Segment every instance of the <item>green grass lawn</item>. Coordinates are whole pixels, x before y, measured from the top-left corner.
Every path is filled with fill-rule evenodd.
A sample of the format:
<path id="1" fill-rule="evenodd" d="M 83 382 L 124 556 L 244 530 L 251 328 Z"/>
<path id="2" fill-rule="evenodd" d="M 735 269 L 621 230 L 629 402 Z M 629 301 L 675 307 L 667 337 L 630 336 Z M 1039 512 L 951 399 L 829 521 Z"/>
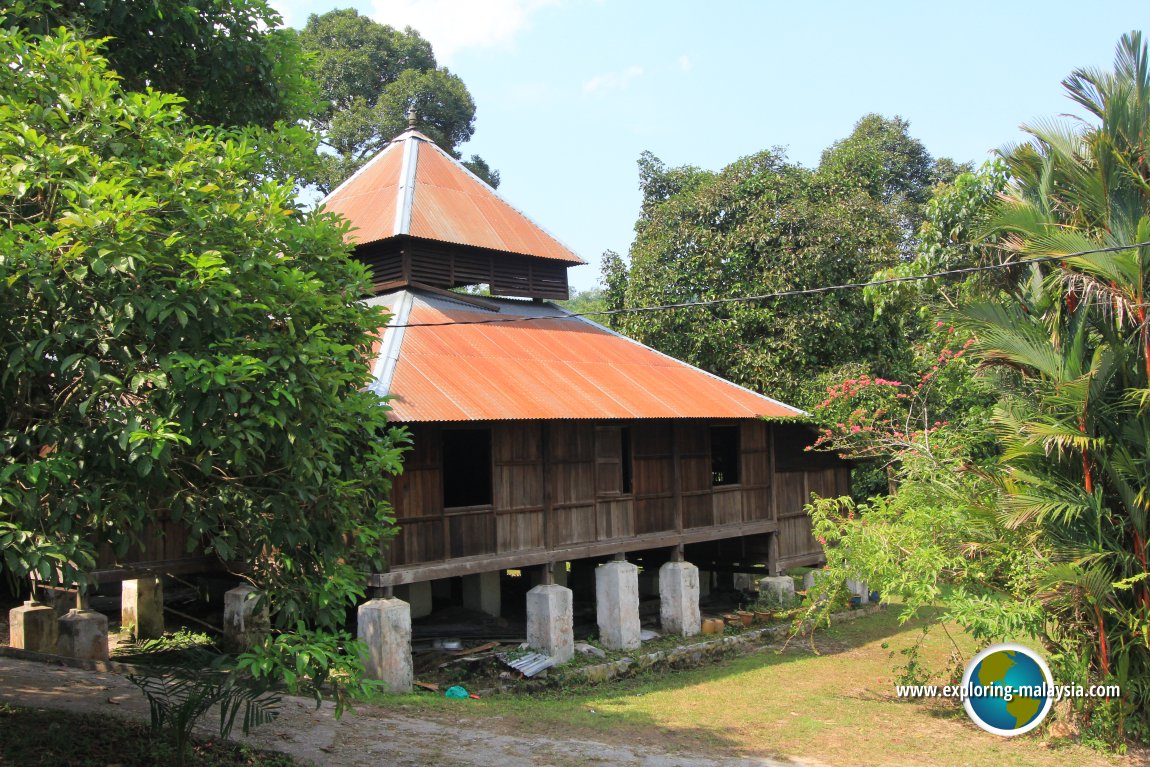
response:
<path id="1" fill-rule="evenodd" d="M 457 717 L 461 709 L 486 720 L 484 725 L 516 733 L 553 733 L 719 755 L 795 757 L 838 765 L 1051 765 L 1073 764 L 1085 767 L 1130 763 L 1131 756 L 1114 757 L 1052 738 L 1044 729 L 1011 740 L 985 733 L 970 722 L 957 701 L 901 701 L 895 698 L 895 664 L 905 660 L 899 652 L 921 638 L 921 622 L 899 626 L 895 608 L 820 633 L 815 640 L 818 654 L 812 651 L 808 640 L 796 639 L 786 651 L 767 649 L 689 671 L 659 672 L 596 687 L 586 686 L 527 696 L 503 695 L 480 701 L 448 701 L 430 694 L 393 698 L 386 706 L 401 705 L 432 717 Z M 944 631 L 936 630 L 924 641 L 921 656 L 933 669 L 944 669 L 954 646 Z M 953 626 L 950 631 L 968 658 L 979 648 Z"/>

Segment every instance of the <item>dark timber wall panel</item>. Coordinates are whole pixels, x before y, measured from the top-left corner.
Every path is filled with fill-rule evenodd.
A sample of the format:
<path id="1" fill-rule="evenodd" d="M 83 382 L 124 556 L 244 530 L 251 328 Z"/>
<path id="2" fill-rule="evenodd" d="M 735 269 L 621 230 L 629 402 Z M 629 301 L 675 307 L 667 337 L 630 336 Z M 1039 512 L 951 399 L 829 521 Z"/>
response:
<path id="1" fill-rule="evenodd" d="M 407 456 L 404 473 L 394 483 L 393 500 L 401 530 L 390 549 L 392 567 L 415 572 L 434 568 L 435 576 L 480 571 L 483 558 L 498 559 L 499 567 L 515 567 L 517 555 L 533 562 L 544 561 L 548 551 L 628 551 L 649 540 L 670 546 L 681 534 L 695 541 L 737 538 L 747 534 L 764 537 L 777 527 L 780 559 L 816 559 L 822 551 L 810 534 L 810 521 L 803 509 L 811 491 L 833 496 L 849 491 L 849 467 L 827 465 L 825 457 L 807 467 L 788 436 L 792 470 L 772 474 L 774 426 L 755 421 L 738 422 L 668 421 L 617 422 L 501 422 L 488 425 L 420 424 L 411 427 L 415 447 Z M 444 509 L 441 443 L 443 428 L 491 428 L 492 482 L 491 505 Z M 739 483 L 712 487 L 711 427 L 739 425 Z"/>

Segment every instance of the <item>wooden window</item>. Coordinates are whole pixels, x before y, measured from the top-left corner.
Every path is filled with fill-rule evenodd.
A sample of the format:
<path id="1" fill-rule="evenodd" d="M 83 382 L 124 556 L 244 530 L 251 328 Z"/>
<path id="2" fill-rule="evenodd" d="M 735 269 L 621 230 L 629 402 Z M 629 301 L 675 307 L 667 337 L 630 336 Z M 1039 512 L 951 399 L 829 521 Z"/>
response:
<path id="1" fill-rule="evenodd" d="M 492 504 L 492 442 L 490 429 L 444 429 L 442 433 L 442 463 L 444 507 L 449 508 L 488 505 Z"/>
<path id="2" fill-rule="evenodd" d="M 595 430 L 596 492 L 601 496 L 630 495 L 633 491 L 633 464 L 632 435 L 630 427 L 600 426 Z"/>
<path id="3" fill-rule="evenodd" d="M 740 443 L 740 429 L 736 426 L 723 426 L 710 428 L 712 486 L 739 485 Z"/>

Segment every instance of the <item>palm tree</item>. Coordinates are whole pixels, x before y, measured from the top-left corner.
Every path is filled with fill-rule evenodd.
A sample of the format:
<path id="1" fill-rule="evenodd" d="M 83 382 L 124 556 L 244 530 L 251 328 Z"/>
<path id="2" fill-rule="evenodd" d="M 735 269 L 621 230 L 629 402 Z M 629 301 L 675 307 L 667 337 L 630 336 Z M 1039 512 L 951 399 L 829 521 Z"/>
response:
<path id="1" fill-rule="evenodd" d="M 968 308 L 964 323 L 978 335 L 977 351 L 986 364 L 1012 370 L 1015 386 L 998 407 L 996 425 L 1003 448 L 1000 477 L 1003 522 L 1022 533 L 1048 564 L 1039 578 L 1053 624 L 1047 640 L 1060 652 L 1087 652 L 1094 672 L 1102 677 L 1150 678 L 1150 571 L 1147 566 L 1148 511 L 1150 507 L 1150 331 L 1146 311 L 1150 260 L 1150 56 L 1139 32 L 1122 37 L 1113 72 L 1079 69 L 1063 82 L 1070 96 L 1089 116 L 1073 122 L 1046 121 L 1026 126 L 1030 141 L 1001 151 L 1013 177 L 991 226 L 1003 258 L 1053 256 L 1053 262 L 1029 265 L 1007 300 Z M 1143 728 L 1149 726 L 1150 689 L 1127 690 L 1127 704 L 1141 712 Z"/>

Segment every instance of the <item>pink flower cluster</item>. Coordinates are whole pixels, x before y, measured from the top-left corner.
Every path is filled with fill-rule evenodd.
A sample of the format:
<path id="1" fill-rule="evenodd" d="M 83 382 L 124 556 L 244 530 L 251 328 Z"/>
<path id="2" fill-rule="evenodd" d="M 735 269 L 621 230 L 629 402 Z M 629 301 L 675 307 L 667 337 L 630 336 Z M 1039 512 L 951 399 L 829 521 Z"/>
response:
<path id="1" fill-rule="evenodd" d="M 822 428 L 812 450 L 831 446 L 855 457 L 893 456 L 908 450 L 917 450 L 920 441 L 950 424 L 942 419 L 926 421 L 933 383 L 943 368 L 963 357 L 975 340 L 970 339 L 959 345 L 954 327 L 947 327 L 943 345 L 930 368 L 919 373 L 915 384 L 868 375 L 847 379 L 838 385 L 827 387 L 827 396 L 817 409 L 852 407 L 851 412 L 831 427 Z M 945 323 L 937 322 L 937 328 L 945 327 Z"/>

